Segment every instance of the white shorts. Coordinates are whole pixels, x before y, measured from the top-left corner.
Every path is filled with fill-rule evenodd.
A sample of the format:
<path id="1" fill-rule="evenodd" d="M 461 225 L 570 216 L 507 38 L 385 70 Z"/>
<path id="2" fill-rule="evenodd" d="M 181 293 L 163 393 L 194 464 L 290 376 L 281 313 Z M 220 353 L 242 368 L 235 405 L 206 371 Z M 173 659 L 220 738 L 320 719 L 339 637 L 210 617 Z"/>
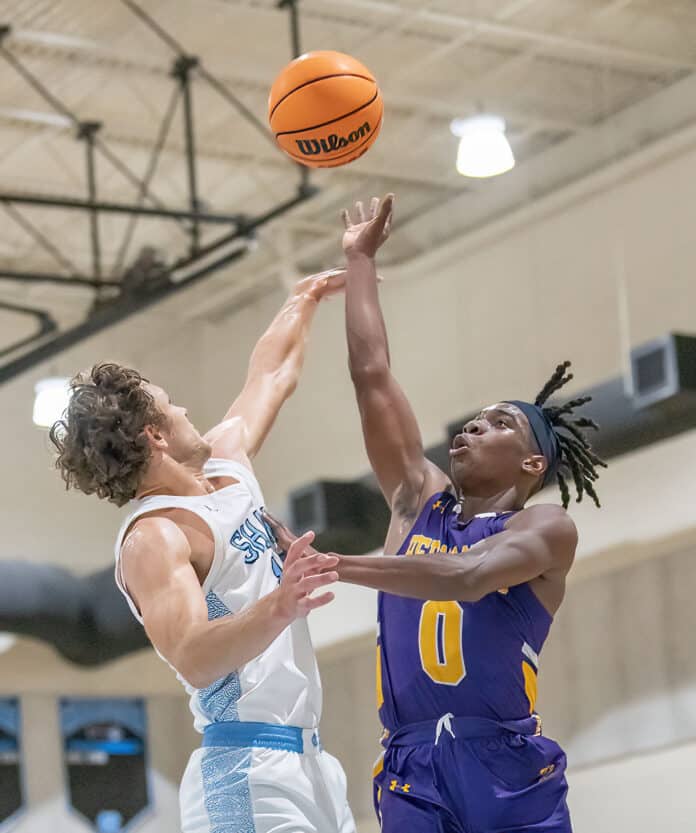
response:
<path id="1" fill-rule="evenodd" d="M 264 748 L 238 748 L 207 746 L 193 751 L 180 787 L 182 833 L 357 833 L 347 798 L 345 775 L 339 761 L 324 751 L 297 752 Z"/>

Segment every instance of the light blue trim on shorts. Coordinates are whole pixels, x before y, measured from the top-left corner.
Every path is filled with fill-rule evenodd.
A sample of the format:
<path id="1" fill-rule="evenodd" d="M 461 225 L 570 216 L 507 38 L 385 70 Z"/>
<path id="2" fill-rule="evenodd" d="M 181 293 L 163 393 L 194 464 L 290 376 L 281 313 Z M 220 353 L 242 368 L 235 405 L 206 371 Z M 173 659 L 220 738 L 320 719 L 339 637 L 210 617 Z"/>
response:
<path id="1" fill-rule="evenodd" d="M 201 762 L 201 770 L 205 805 L 210 823 L 209 833 L 256 833 L 248 775 L 251 765 L 251 751 L 247 749 L 221 748 L 204 748 Z"/>
<path id="2" fill-rule="evenodd" d="M 303 729 L 294 726 L 256 722 L 218 722 L 207 725 L 204 729 L 202 747 L 253 748 L 264 748 L 301 754 L 305 753 L 303 734 Z M 320 747 L 319 731 L 315 730 L 311 732 L 311 743 L 316 748 Z"/>

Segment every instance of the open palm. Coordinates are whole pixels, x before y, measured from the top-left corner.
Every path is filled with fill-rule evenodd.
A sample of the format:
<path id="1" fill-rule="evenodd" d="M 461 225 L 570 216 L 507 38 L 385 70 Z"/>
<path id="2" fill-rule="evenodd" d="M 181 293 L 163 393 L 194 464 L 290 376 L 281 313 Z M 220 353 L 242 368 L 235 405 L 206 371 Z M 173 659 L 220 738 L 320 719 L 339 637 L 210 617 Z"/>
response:
<path id="1" fill-rule="evenodd" d="M 389 236 L 392 224 L 394 195 L 389 193 L 381 203 L 378 197 L 372 198 L 367 216 L 362 202 L 356 202 L 351 215 L 345 208 L 342 212 L 342 216 L 346 230 L 343 236 L 343 247 L 345 254 L 349 257 L 356 254 L 362 254 L 368 257 L 374 257 L 377 251 Z"/>

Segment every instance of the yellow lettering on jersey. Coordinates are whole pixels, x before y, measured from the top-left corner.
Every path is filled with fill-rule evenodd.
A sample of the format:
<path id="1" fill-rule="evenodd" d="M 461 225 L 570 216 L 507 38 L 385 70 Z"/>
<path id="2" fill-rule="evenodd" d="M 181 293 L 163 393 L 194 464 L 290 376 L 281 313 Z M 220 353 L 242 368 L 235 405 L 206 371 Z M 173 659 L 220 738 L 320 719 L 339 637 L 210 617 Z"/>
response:
<path id="1" fill-rule="evenodd" d="M 376 692 L 377 708 L 380 709 L 384 702 L 382 679 L 382 668 L 381 647 L 379 642 L 376 647 Z"/>
<path id="2" fill-rule="evenodd" d="M 422 555 L 428 553 L 432 539 L 422 535 L 414 535 L 412 537 L 405 555 Z"/>
<path id="3" fill-rule="evenodd" d="M 455 547 L 449 548 L 439 539 L 433 539 L 423 535 L 418 534 L 411 536 L 405 555 L 426 555 L 436 553 L 448 553 L 452 554 L 463 553 L 469 550 L 468 546 L 464 545 L 460 548 Z"/>
<path id="4" fill-rule="evenodd" d="M 537 697 L 537 675 L 535 671 L 528 663 L 523 661 L 522 664 L 522 671 L 524 679 L 525 691 L 530 707 L 530 715 L 534 712 L 535 705 Z"/>

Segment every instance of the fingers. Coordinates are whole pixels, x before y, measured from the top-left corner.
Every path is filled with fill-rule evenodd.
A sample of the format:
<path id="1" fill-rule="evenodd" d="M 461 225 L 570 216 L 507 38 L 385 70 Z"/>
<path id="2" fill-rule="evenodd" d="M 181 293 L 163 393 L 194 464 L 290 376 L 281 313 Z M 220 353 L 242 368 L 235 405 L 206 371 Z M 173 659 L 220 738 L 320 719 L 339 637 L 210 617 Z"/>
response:
<path id="1" fill-rule="evenodd" d="M 362 223 L 366 222 L 364 207 L 362 201 L 357 201 L 355 205 L 355 209 L 357 216 L 357 222 Z"/>
<path id="2" fill-rule="evenodd" d="M 295 539 L 289 546 L 287 552 L 284 564 L 284 568 L 286 571 L 301 559 L 307 549 L 314 539 L 314 533 L 310 531 L 300 537 Z"/>
<path id="3" fill-rule="evenodd" d="M 280 530 L 287 532 L 288 534 L 292 534 L 285 524 L 274 516 L 264 507 L 262 510 L 262 517 L 265 523 L 269 525 L 273 531 Z M 293 537 L 296 537 L 293 533 Z"/>
<path id="4" fill-rule="evenodd" d="M 279 550 L 286 552 L 292 543 L 297 539 L 297 535 L 284 524 L 272 515 L 266 509 L 262 509 L 262 517 L 264 521 L 270 528 L 277 541 Z"/>
<path id="5" fill-rule="evenodd" d="M 316 590 L 338 581 L 338 573 L 334 571 L 330 572 L 324 573 L 318 575 L 306 576 L 300 581 L 298 586 L 302 593 L 309 595 Z"/>
<path id="6" fill-rule="evenodd" d="M 303 576 L 320 575 L 326 571 L 334 568 L 338 563 L 338 557 L 312 551 L 308 555 L 296 557 L 288 565 L 288 561 L 290 554 L 289 550 L 284 565 L 284 581 L 288 582 L 293 581 L 299 581 Z"/>
<path id="7" fill-rule="evenodd" d="M 333 267 L 327 270 L 324 274 L 329 278 L 341 276 L 345 276 L 347 270 L 345 266 L 340 266 L 338 267 Z"/>
<path id="8" fill-rule="evenodd" d="M 380 199 L 378 197 L 374 197 L 371 199 L 369 217 L 370 220 L 374 219 L 377 215 L 380 203 Z"/>
<path id="9" fill-rule="evenodd" d="M 390 193 L 386 196 L 382 202 L 378 216 L 380 222 L 385 225 L 393 213 L 394 195 Z"/>
<path id="10" fill-rule="evenodd" d="M 342 209 L 341 213 L 341 217 L 343 221 L 345 229 L 349 229 L 351 226 L 351 221 L 349 213 L 347 209 Z"/>
<path id="11" fill-rule="evenodd" d="M 341 274 L 345 274 L 346 270 L 346 266 L 337 266 L 326 269 L 308 277 L 315 280 L 319 279 L 327 279 Z"/>
<path id="12" fill-rule="evenodd" d="M 345 288 L 345 274 L 339 276 L 335 276 L 327 280 L 327 285 L 321 297 L 324 299 L 329 300 L 333 297 L 341 293 Z"/>
<path id="13" fill-rule="evenodd" d="M 345 286 L 346 270 L 347 269 L 343 268 L 334 270 L 327 275 L 326 281 L 327 293 L 335 292 L 341 289 Z"/>
<path id="14" fill-rule="evenodd" d="M 316 597 L 306 597 L 298 602 L 298 611 L 301 616 L 306 616 L 309 612 L 318 608 L 324 606 L 334 600 L 335 596 L 334 592 L 327 592 Z"/>
<path id="15" fill-rule="evenodd" d="M 385 222 L 383 232 L 384 236 L 386 237 L 390 234 L 393 217 L 393 210 L 388 216 Z"/>

